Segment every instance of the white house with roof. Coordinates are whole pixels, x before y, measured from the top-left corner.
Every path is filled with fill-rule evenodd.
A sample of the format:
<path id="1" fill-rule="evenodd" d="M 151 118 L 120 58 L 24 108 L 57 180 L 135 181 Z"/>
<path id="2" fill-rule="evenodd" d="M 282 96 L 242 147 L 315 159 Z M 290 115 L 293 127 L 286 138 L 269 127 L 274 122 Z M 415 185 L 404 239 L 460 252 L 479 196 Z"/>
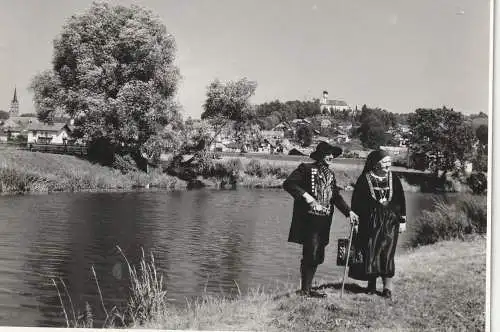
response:
<path id="1" fill-rule="evenodd" d="M 346 111 L 344 110 L 352 111 L 352 109 L 345 101 L 341 100 L 334 100 L 328 99 L 328 93 L 327 91 L 323 91 L 323 96 L 321 100 L 320 101 L 320 107 L 322 114 L 325 110 L 330 112 L 339 111 Z"/>
<path id="2" fill-rule="evenodd" d="M 312 122 L 306 119 L 301 118 L 297 118 L 291 121 L 293 125 L 297 126 L 302 125 L 310 125 L 311 123 Z"/>
<path id="3" fill-rule="evenodd" d="M 332 121 L 328 119 L 322 119 L 320 125 L 323 128 L 330 128 L 332 125 Z"/>
<path id="4" fill-rule="evenodd" d="M 50 144 L 64 144 L 70 139 L 71 131 L 70 127 L 65 123 L 55 123 L 51 124 L 45 123 L 32 123 L 27 126 L 26 130 L 27 134 L 27 143 Z"/>

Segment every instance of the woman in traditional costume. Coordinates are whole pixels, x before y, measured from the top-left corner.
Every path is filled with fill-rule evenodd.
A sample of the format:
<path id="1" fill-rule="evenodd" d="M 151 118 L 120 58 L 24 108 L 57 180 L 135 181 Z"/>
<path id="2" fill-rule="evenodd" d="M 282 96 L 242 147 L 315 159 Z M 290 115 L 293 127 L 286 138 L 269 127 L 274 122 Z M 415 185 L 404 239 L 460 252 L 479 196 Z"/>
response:
<path id="1" fill-rule="evenodd" d="M 361 254 L 362 259 L 354 261 L 349 268 L 349 277 L 358 280 L 368 281 L 367 290 L 368 295 L 376 293 L 376 279 L 381 276 L 383 283 L 382 297 L 391 298 L 392 294 L 392 279 L 395 273 L 394 259 L 399 233 L 406 230 L 406 206 L 404 192 L 399 178 L 390 171 L 391 158 L 385 151 L 376 150 L 371 152 L 367 158 L 365 166 L 362 173 L 358 179 L 354 189 L 351 205 L 352 210 L 359 216 L 359 225 L 353 239 L 353 245 L 356 251 Z"/>

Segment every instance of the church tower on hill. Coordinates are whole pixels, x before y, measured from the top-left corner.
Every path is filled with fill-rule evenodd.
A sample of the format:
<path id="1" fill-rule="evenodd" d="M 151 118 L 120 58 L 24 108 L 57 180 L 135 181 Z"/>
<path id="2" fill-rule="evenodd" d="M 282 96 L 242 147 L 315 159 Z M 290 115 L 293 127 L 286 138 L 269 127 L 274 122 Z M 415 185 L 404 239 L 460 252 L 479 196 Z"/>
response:
<path id="1" fill-rule="evenodd" d="M 11 102 L 9 113 L 10 116 L 18 116 L 19 114 L 19 103 L 17 97 L 17 88 L 15 88 L 13 98 Z"/>

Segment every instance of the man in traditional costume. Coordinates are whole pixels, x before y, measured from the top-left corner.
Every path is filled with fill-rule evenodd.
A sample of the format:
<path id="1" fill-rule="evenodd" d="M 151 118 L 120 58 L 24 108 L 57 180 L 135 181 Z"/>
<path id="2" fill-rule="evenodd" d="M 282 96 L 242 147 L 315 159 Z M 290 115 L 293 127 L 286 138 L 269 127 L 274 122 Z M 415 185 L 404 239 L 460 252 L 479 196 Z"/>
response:
<path id="1" fill-rule="evenodd" d="M 329 236 L 335 205 L 346 217 L 350 217 L 351 222 L 357 222 L 358 217 L 349 207 L 339 193 L 332 167 L 333 159 L 342 154 L 342 149 L 322 141 L 317 145 L 316 150 L 309 156 L 316 161 L 312 163 L 301 163 L 289 176 L 283 183 L 283 188 L 294 197 L 294 201 L 292 221 L 288 239 L 289 242 L 297 243 L 303 246 L 300 268 L 301 276 L 301 295 L 313 297 L 324 297 L 325 294 L 312 290 L 312 282 L 318 265 L 324 262 L 325 247 L 329 244 Z"/>

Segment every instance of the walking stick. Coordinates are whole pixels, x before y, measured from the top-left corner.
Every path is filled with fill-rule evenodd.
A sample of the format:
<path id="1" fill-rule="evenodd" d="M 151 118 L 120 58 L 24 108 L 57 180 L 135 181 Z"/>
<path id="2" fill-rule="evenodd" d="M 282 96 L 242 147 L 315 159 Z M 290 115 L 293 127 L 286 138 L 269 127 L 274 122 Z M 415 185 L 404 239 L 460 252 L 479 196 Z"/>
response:
<path id="1" fill-rule="evenodd" d="M 347 270 L 349 262 L 350 250 L 352 242 L 353 232 L 355 225 L 356 224 L 352 223 L 351 226 L 348 244 L 347 251 L 346 264 L 344 269 L 344 273 L 342 281 L 341 292 L 341 298 L 343 297 L 345 281 L 347 273 Z"/>

